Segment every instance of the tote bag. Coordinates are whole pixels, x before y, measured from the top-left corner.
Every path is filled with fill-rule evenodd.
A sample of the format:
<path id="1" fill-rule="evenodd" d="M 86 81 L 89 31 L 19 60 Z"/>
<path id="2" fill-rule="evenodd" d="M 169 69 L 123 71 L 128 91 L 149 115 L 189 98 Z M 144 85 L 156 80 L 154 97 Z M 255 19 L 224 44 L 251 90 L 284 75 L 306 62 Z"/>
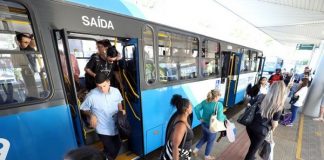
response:
<path id="1" fill-rule="evenodd" d="M 216 105 L 214 112 L 211 117 L 210 120 L 210 124 L 209 129 L 211 133 L 215 133 L 221 131 L 225 131 L 226 129 L 225 124 L 224 126 L 224 122 L 218 120 L 217 118 L 218 104 L 220 102 L 217 102 Z"/>

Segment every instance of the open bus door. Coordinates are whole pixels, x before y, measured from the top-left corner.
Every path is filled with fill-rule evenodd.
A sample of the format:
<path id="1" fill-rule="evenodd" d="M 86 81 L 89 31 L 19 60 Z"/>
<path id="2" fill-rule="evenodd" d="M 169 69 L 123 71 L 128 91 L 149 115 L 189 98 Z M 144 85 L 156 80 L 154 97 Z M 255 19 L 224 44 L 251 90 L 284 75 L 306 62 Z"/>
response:
<path id="1" fill-rule="evenodd" d="M 78 145 L 82 145 L 85 143 L 85 139 L 82 133 L 83 133 L 82 125 L 80 115 L 79 104 L 80 106 L 77 96 L 77 91 L 75 81 L 73 74 L 73 71 L 70 56 L 68 42 L 66 35 L 67 35 L 66 32 L 63 28 L 62 30 L 54 30 L 54 35 L 56 43 L 57 51 L 58 51 L 57 56 L 60 63 L 59 65 L 61 70 L 62 80 L 64 85 L 63 87 L 65 90 L 65 95 L 67 103 L 67 105 L 69 105 L 71 112 L 75 134 Z"/>
<path id="2" fill-rule="evenodd" d="M 260 57 L 262 56 L 258 57 L 258 71 L 257 69 L 258 75 L 258 81 L 263 75 L 263 71 L 265 63 L 266 57 Z"/>
<path id="3" fill-rule="evenodd" d="M 231 107 L 235 105 L 235 101 L 237 86 L 239 77 L 240 69 L 240 65 L 242 56 L 243 55 L 238 53 L 227 51 L 222 52 L 223 59 L 222 72 L 222 77 L 223 81 L 225 80 L 227 85 L 226 86 L 225 97 L 224 101 L 224 105 L 227 107 Z"/>
<path id="4" fill-rule="evenodd" d="M 127 116 L 132 130 L 132 134 L 130 136 L 128 140 L 129 146 L 133 152 L 139 155 L 143 154 L 142 137 L 142 128 L 141 106 L 140 94 L 139 74 L 140 76 L 139 69 L 139 58 L 138 43 L 138 39 L 134 38 L 127 38 L 122 40 L 123 49 L 122 54 L 122 60 L 119 61 L 119 73 L 121 77 L 123 88 L 122 95 L 124 99 L 123 105 L 126 110 Z"/>

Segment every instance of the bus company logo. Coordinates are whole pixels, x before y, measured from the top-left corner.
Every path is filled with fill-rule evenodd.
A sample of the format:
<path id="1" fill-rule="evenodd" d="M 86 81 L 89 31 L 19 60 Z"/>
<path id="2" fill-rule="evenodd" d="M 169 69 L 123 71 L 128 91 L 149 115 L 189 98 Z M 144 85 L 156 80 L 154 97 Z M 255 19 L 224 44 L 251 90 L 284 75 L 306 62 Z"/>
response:
<path id="1" fill-rule="evenodd" d="M 114 30 L 114 27 L 112 21 L 110 20 L 102 19 L 99 15 L 96 19 L 95 17 L 82 16 L 82 24 L 86 26 L 101 28 L 110 29 Z"/>
<path id="2" fill-rule="evenodd" d="M 0 160 L 6 160 L 7 155 L 9 151 L 10 146 L 10 142 L 6 139 L 2 138 L 0 138 Z"/>

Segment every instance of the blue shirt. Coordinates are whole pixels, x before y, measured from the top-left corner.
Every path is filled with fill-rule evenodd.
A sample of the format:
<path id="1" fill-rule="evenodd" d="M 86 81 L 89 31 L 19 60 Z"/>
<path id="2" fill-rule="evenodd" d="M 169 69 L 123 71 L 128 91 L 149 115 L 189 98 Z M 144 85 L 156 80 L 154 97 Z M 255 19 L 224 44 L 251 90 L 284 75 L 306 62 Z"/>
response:
<path id="1" fill-rule="evenodd" d="M 85 100 L 82 104 L 80 108 L 81 108 L 81 110 L 89 111 L 97 117 L 97 122 L 96 131 L 98 134 L 105 135 L 113 136 L 118 134 L 118 130 L 116 125 L 115 124 L 116 118 L 112 117 L 118 112 L 118 105 L 123 99 L 118 89 L 113 87 L 110 87 L 109 92 L 105 94 L 105 93 L 101 92 L 98 88 L 96 88 L 90 91 Z"/>

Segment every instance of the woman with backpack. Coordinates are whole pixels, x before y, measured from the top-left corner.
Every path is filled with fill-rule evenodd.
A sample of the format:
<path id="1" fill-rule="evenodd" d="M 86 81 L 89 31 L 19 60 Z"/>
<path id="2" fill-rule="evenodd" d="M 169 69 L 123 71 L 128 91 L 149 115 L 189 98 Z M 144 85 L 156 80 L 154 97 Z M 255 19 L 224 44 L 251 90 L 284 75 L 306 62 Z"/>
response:
<path id="1" fill-rule="evenodd" d="M 171 132 L 169 136 L 167 136 L 168 139 L 165 146 L 163 151 L 161 157 L 162 160 L 187 160 L 191 159 L 191 149 L 192 141 L 194 137 L 194 134 L 188 121 L 188 117 L 192 114 L 192 106 L 189 100 L 185 98 L 182 98 L 182 96 L 176 94 L 172 97 L 171 101 L 171 105 L 177 108 L 177 113 L 176 111 L 177 116 L 174 121 L 173 126 L 171 130 Z"/>
<path id="2" fill-rule="evenodd" d="M 290 108 L 292 115 L 290 121 L 290 123 L 285 126 L 293 126 L 293 122 L 295 121 L 299 108 L 301 108 L 303 105 L 307 94 L 308 88 L 309 79 L 307 78 L 303 78 L 299 85 L 297 90 L 294 94 L 292 98 L 293 98 L 297 101 L 293 102 L 291 102 L 291 110 Z"/>
<path id="3" fill-rule="evenodd" d="M 215 157 L 210 155 L 213 145 L 214 141 L 216 137 L 216 133 L 214 133 L 210 132 L 209 128 L 210 124 L 210 119 L 216 109 L 217 111 L 217 118 L 219 121 L 223 121 L 223 122 L 227 120 L 227 118 L 223 113 L 223 104 L 220 102 L 218 102 L 221 96 L 220 90 L 214 89 L 209 92 L 207 96 L 207 99 L 203 101 L 195 107 L 195 111 L 197 118 L 201 121 L 201 125 L 203 133 L 203 137 L 201 138 L 197 144 L 195 150 L 194 148 L 193 155 L 197 157 L 199 149 L 206 143 L 207 143 L 205 151 L 205 160 L 211 160 L 215 159 Z M 201 112 L 202 110 L 202 114 L 201 116 Z"/>
<path id="4" fill-rule="evenodd" d="M 247 154 L 244 160 L 255 160 L 255 154 L 260 147 L 263 142 L 271 129 L 273 132 L 278 125 L 279 119 L 284 106 L 285 99 L 287 94 L 287 88 L 283 81 L 277 81 L 272 84 L 267 94 L 263 96 L 258 96 L 257 103 L 260 103 L 256 109 L 255 115 L 253 120 L 250 124 L 246 126 L 246 130 L 250 139 L 251 143 Z"/>

